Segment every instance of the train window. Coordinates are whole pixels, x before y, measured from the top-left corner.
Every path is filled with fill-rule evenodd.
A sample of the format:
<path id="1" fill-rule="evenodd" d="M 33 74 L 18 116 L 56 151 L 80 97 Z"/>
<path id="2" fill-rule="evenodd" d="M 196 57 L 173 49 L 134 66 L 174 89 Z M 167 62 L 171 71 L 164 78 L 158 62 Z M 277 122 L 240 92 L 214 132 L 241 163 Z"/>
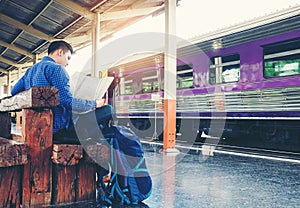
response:
<path id="1" fill-rule="evenodd" d="M 121 78 L 120 81 L 120 94 L 123 95 L 129 95 L 133 94 L 133 80 L 128 78 Z"/>
<path id="2" fill-rule="evenodd" d="M 232 55 L 214 57 L 210 59 L 209 76 L 209 80 L 211 84 L 223 83 L 234 82 L 238 82 L 240 79 L 240 55 L 238 54 L 230 54 Z"/>
<path id="3" fill-rule="evenodd" d="M 177 83 L 176 81 L 177 88 L 189 88 L 193 87 L 193 65 L 191 64 L 187 64 L 183 65 L 177 66 Z"/>
<path id="4" fill-rule="evenodd" d="M 300 39 L 295 39 L 297 40 L 292 40 L 264 46 L 264 77 L 269 78 L 275 77 L 288 76 L 300 74 Z"/>
<path id="5" fill-rule="evenodd" d="M 153 70 L 143 73 L 142 78 L 142 92 L 145 93 L 157 92 L 159 89 L 158 83 L 158 79 L 157 70 L 153 69 Z"/>

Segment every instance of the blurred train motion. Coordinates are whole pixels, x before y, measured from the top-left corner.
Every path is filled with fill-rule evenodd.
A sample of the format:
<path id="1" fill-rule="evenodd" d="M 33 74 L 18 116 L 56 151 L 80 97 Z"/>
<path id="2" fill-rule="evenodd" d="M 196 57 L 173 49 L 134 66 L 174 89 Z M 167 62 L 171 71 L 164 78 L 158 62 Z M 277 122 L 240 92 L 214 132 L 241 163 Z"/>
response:
<path id="1" fill-rule="evenodd" d="M 207 143 L 217 144 L 213 139 L 208 142 L 207 138 L 221 138 L 217 143 L 221 148 L 234 148 L 252 151 L 261 151 L 293 154 L 299 157 L 300 149 L 300 5 L 267 16 L 256 19 L 195 38 L 189 41 L 189 45 L 182 46 L 177 49 L 177 141 L 191 145 Z M 163 129 L 164 57 L 162 53 L 155 54 L 109 68 L 108 72 L 110 76 L 114 76 L 115 80 L 109 91 L 109 98 L 117 113 L 119 123 L 129 126 L 141 137 L 150 140 L 155 132 L 154 115 L 157 115 L 157 127 L 158 139 L 162 141 Z M 157 103 L 151 99 L 152 94 L 158 94 L 161 98 Z"/>

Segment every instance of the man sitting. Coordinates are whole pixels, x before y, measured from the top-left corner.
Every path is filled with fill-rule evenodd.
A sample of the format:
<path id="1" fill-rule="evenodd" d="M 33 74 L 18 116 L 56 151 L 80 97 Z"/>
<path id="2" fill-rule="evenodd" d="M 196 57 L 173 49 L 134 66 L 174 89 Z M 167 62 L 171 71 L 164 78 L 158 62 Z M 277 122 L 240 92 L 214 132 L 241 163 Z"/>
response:
<path id="1" fill-rule="evenodd" d="M 110 105 L 104 105 L 104 101 L 100 99 L 92 100 L 87 100 L 74 98 L 70 90 L 70 78 L 65 68 L 68 64 L 72 54 L 73 54 L 73 49 L 71 45 L 64 41 L 55 41 L 50 43 L 48 50 L 48 56 L 46 56 L 38 63 L 29 68 L 12 89 L 11 94 L 14 95 L 18 93 L 29 89 L 34 86 L 53 86 L 58 89 L 60 101 L 59 105 L 53 108 L 53 143 L 79 143 L 78 139 L 97 138 L 100 134 L 99 125 L 107 125 L 107 122 L 112 118 L 114 111 Z"/>

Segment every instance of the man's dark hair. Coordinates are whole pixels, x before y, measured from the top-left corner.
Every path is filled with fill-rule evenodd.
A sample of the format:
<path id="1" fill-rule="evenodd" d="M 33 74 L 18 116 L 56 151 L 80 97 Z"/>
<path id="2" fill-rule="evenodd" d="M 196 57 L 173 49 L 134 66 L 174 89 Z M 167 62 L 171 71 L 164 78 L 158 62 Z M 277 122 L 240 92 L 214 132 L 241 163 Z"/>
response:
<path id="1" fill-rule="evenodd" d="M 48 48 L 48 55 L 53 53 L 55 51 L 59 49 L 61 49 L 65 52 L 70 51 L 72 55 L 74 52 L 72 46 L 68 43 L 64 41 L 60 40 L 62 41 L 55 41 L 51 42 Z"/>

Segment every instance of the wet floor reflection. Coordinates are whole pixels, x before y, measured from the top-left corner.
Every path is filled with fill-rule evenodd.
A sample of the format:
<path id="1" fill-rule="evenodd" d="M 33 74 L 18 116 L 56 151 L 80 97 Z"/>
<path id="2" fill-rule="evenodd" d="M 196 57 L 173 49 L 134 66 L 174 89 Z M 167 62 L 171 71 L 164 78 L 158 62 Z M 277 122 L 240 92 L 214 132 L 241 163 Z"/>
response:
<path id="1" fill-rule="evenodd" d="M 153 180 L 153 191 L 151 196 L 143 202 L 152 208 L 169 207 L 179 208 L 192 207 L 272 207 L 297 207 L 300 203 L 300 164 L 253 158 L 217 154 L 213 157 L 208 157 L 204 158 L 200 155 L 179 154 L 175 156 L 145 151 L 148 168 Z"/>

